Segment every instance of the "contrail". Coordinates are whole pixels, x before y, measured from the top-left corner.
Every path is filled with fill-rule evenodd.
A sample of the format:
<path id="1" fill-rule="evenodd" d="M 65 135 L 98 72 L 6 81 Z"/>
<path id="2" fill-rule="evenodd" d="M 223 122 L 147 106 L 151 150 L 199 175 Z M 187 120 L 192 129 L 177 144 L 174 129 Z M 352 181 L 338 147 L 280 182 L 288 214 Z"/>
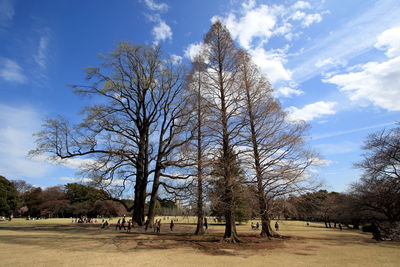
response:
<path id="1" fill-rule="evenodd" d="M 343 135 L 351 133 L 358 132 L 375 128 L 377 128 L 392 125 L 396 123 L 396 121 L 392 122 L 391 122 L 374 125 L 366 127 L 349 130 L 345 131 L 341 131 L 330 133 L 319 135 L 312 137 L 311 140 L 317 140 L 336 136 Z"/>

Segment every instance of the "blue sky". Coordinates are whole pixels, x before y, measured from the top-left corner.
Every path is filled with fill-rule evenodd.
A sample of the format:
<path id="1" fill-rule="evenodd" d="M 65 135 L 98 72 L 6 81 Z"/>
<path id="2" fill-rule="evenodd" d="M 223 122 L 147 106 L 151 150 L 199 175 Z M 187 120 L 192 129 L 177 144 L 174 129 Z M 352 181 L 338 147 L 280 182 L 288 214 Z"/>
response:
<path id="1" fill-rule="evenodd" d="M 23 179 L 36 186 L 48 186 L 66 183 L 77 178 L 76 171 L 82 160 L 72 160 L 56 165 L 42 158 L 27 159 L 27 152 L 34 147 L 33 133 L 39 131 L 43 119 L 61 114 L 73 121 L 79 118 L 79 110 L 91 101 L 74 95 L 67 84 L 84 84 L 83 68 L 98 65 L 98 53 L 108 53 L 122 40 L 145 45 L 160 44 L 167 53 L 176 60 L 188 62 L 198 49 L 204 35 L 208 30 L 212 22 L 218 19 L 225 23 L 238 45 L 248 50 L 255 62 L 272 82 L 276 95 L 292 120 L 304 119 L 311 125 L 309 146 L 321 154 L 321 166 L 312 170 L 314 174 L 324 180 L 329 190 L 344 191 L 348 185 L 359 178 L 360 171 L 353 168 L 353 163 L 361 159 L 361 145 L 369 133 L 396 126 L 400 113 L 400 2 L 396 0 L 371 1 L 365 0 L 344 1 L 334 0 L 302 1 L 225 1 L 207 0 L 199 1 L 121 0 L 115 1 L 95 0 L 81 1 L 59 0 L 0 0 L 0 174 L 10 179 Z"/>

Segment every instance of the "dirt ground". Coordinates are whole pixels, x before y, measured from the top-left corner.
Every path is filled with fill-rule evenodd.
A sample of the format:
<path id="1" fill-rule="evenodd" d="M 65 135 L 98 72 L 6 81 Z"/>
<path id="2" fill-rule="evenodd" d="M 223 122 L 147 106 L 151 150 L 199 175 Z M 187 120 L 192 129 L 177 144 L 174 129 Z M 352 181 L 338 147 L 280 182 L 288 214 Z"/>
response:
<path id="1" fill-rule="evenodd" d="M 280 229 L 281 238 L 265 239 L 258 236 L 258 231 L 251 230 L 250 223 L 245 225 L 239 225 L 238 230 L 241 242 L 236 244 L 229 244 L 222 242 L 223 226 L 211 224 L 205 236 L 193 236 L 195 225 L 188 223 L 176 223 L 174 231 L 169 231 L 168 223 L 163 223 L 161 233 L 157 234 L 150 229 L 146 232 L 141 228 L 135 228 L 129 233 L 117 230 L 112 226 L 108 229 L 101 229 L 99 224 L 76 224 L 67 219 L 51 219 L 39 221 L 31 221 L 15 220 L 11 222 L 0 222 L 0 266 L 78 266 L 82 265 L 97 266 L 114 266 L 118 265 L 137 266 L 264 266 L 268 265 L 281 266 L 400 266 L 400 242 L 376 242 L 367 234 L 351 230 L 326 229 L 320 224 L 314 223 L 307 227 L 304 222 L 288 221 L 280 221 Z"/>

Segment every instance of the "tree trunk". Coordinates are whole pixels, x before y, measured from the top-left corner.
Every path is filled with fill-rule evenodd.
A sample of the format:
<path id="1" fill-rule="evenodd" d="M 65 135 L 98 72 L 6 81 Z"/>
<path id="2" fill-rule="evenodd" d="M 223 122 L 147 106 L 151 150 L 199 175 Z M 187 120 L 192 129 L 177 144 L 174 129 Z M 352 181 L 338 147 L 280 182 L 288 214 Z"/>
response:
<path id="1" fill-rule="evenodd" d="M 228 243 L 235 243 L 240 242 L 240 239 L 238 237 L 236 229 L 235 218 L 233 211 L 234 210 L 227 210 L 225 213 L 225 222 L 226 220 L 225 226 L 224 241 Z"/>
<path id="2" fill-rule="evenodd" d="M 144 217 L 145 219 L 145 205 L 147 193 L 148 175 L 148 127 L 141 127 L 140 132 L 140 136 L 139 149 L 137 157 L 136 168 L 137 172 L 136 177 L 135 191 L 134 204 L 133 214 L 132 218 L 134 222 L 136 222 L 139 226 L 143 226 L 145 222 Z"/>
<path id="3" fill-rule="evenodd" d="M 198 121 L 197 130 L 197 187 L 197 225 L 195 233 L 197 235 L 202 235 L 205 233 L 204 224 L 203 201 L 203 180 L 202 182 L 203 174 L 203 168 L 202 159 L 203 155 L 202 146 L 202 116 L 201 111 L 202 113 L 201 100 L 201 82 L 200 71 L 199 74 L 198 80 L 197 103 L 197 123 Z"/>
<path id="4" fill-rule="evenodd" d="M 261 215 L 261 223 L 262 229 L 260 235 L 261 237 L 265 237 L 270 238 L 278 235 L 272 230 L 271 226 L 271 222 L 268 216 L 267 215 L 263 215 L 262 217 Z"/>
<path id="5" fill-rule="evenodd" d="M 146 190 L 147 183 L 145 183 L 141 180 L 137 180 L 136 182 L 135 189 L 135 195 L 133 213 L 132 219 L 137 225 L 142 226 L 144 225 L 145 212 L 145 208 Z"/>
<path id="6" fill-rule="evenodd" d="M 160 179 L 161 169 L 158 162 L 156 169 L 154 173 L 154 179 L 153 184 L 150 201 L 149 206 L 147 222 L 148 223 L 148 227 L 152 228 L 154 224 L 155 212 L 155 205 L 156 205 L 158 189 L 160 184 Z"/>
<path id="7" fill-rule="evenodd" d="M 200 172 L 198 175 L 198 188 L 197 211 L 197 225 L 195 233 L 197 235 L 202 235 L 205 233 L 204 226 L 204 222 L 203 203 L 203 192 L 202 175 Z"/>

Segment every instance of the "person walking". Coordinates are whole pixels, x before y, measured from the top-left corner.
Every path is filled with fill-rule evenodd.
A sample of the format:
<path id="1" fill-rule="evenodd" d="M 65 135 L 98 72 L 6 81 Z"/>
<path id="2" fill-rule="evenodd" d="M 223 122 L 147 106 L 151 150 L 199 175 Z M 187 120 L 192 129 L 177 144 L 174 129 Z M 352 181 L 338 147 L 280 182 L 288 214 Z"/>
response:
<path id="1" fill-rule="evenodd" d="M 275 224 L 275 227 L 276 231 L 279 231 L 279 225 L 277 221 Z"/>
<path id="2" fill-rule="evenodd" d="M 129 220 L 127 226 L 127 232 L 131 232 L 132 225 L 131 220 Z"/>
<path id="3" fill-rule="evenodd" d="M 172 221 L 171 219 L 170 226 L 170 231 L 173 231 L 174 225 L 173 219 Z"/>
<path id="4" fill-rule="evenodd" d="M 122 228 L 122 226 L 125 231 L 126 229 L 125 224 L 126 222 L 125 215 L 122 220 L 122 222 L 120 226 L 120 231 Z"/>
<path id="5" fill-rule="evenodd" d="M 206 231 L 208 228 L 208 222 L 206 216 L 204 219 L 204 225 Z"/>
<path id="6" fill-rule="evenodd" d="M 157 233 L 160 233 L 161 227 L 161 219 L 159 219 L 157 224 L 156 227 Z"/>

